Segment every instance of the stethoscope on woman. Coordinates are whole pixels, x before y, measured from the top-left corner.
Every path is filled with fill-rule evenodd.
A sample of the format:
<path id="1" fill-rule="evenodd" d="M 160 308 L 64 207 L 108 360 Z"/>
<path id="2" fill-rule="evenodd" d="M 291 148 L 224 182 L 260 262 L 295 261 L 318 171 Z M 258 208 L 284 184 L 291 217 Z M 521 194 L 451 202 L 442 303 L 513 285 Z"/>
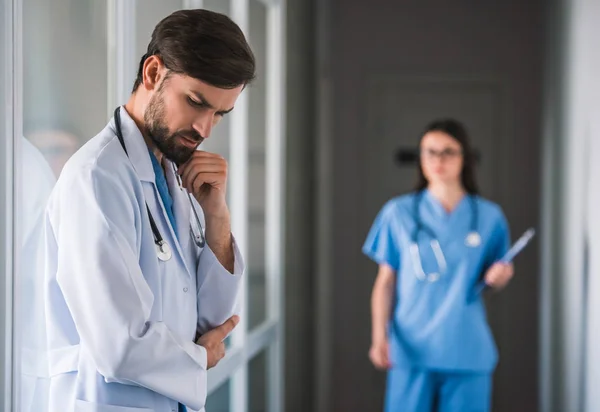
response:
<path id="1" fill-rule="evenodd" d="M 146 202 L 147 210 L 156 248 L 157 256 L 161 261 L 167 261 L 171 259 L 172 255 L 171 249 L 167 242 L 163 239 L 147 204 Z M 199 248 L 203 248 L 205 244 L 205 239 L 201 222 L 192 201 L 191 196 L 188 191 L 187 195 L 198 227 L 198 235 L 195 234 L 192 226 L 190 223 L 190 232 L 195 243 Z M 128 154 L 125 144 L 122 132 L 120 118 L 120 107 L 117 107 L 114 113 L 116 134 L 127 156 Z M 177 172 L 174 165 L 173 168 L 178 179 Z"/>
<path id="2" fill-rule="evenodd" d="M 435 234 L 430 228 L 424 225 L 420 217 L 419 208 L 424 192 L 420 192 L 415 195 L 413 203 L 413 212 L 415 223 L 415 228 L 412 233 L 411 238 L 410 251 L 415 275 L 419 280 L 432 282 L 436 282 L 447 269 L 447 263 L 443 252 Z M 431 238 L 430 245 L 435 256 L 439 271 L 426 274 L 423 268 L 420 256 L 420 250 L 418 244 L 418 237 L 420 231 L 425 231 Z M 469 232 L 465 240 L 465 244 L 470 247 L 478 247 L 481 243 L 481 237 L 477 230 L 479 212 L 477 202 L 474 196 L 468 195 L 471 211 L 471 219 Z"/>

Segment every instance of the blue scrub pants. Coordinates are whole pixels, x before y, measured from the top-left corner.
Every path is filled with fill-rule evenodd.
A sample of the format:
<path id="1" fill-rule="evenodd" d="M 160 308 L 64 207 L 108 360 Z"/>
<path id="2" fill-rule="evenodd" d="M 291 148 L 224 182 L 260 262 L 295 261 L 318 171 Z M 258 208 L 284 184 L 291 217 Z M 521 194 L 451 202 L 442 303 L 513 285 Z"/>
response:
<path id="1" fill-rule="evenodd" d="M 418 369 L 393 368 L 388 371 L 385 407 L 385 412 L 490 412 L 492 378 L 491 374 L 459 373 Z"/>

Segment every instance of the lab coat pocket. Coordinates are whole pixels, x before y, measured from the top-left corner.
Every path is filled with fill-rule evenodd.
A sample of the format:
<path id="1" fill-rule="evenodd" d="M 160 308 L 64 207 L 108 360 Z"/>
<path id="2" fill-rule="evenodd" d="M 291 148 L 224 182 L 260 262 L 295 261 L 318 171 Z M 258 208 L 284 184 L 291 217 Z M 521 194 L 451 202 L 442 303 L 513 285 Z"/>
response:
<path id="1" fill-rule="evenodd" d="M 101 404 L 80 400 L 75 400 L 75 412 L 153 412 L 153 409 L 147 408 L 141 408 L 120 406 Z"/>

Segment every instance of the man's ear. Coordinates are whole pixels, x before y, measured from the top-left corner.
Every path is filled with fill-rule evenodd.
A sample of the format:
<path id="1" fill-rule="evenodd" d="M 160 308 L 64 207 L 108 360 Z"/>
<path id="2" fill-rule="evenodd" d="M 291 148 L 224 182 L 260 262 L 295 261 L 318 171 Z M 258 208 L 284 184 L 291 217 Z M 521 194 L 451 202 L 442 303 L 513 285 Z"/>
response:
<path id="1" fill-rule="evenodd" d="M 148 57 L 145 61 L 143 66 L 142 75 L 143 85 L 146 90 L 151 91 L 156 89 L 160 84 L 164 77 L 166 72 L 165 67 L 160 56 L 153 55 Z"/>

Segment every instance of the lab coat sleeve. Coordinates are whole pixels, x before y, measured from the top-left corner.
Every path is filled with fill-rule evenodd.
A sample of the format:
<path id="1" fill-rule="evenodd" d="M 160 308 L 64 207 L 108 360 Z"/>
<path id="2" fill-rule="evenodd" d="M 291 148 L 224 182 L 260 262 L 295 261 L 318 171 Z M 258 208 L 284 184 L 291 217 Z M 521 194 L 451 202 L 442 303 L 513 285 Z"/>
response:
<path id="1" fill-rule="evenodd" d="M 362 249 L 363 253 L 374 261 L 379 264 L 387 264 L 395 270 L 399 270 L 400 264 L 400 250 L 397 237 L 394 232 L 395 226 L 397 222 L 395 218 L 395 208 L 392 203 L 388 203 L 378 214 L 368 234 Z"/>
<path id="2" fill-rule="evenodd" d="M 172 333 L 163 321 L 149 321 L 154 296 L 142 272 L 137 255 L 138 243 L 141 236 L 141 222 L 147 217 L 136 201 L 133 187 L 128 187 L 107 172 L 90 167 L 70 177 L 71 181 L 64 185 L 66 192 L 60 195 L 60 212 L 53 225 L 59 250 L 57 280 L 80 336 L 80 345 L 93 359 L 99 372 L 107 382 L 116 382 L 144 387 L 198 410 L 204 406 L 206 395 L 206 353 L 205 349 Z"/>
<path id="3" fill-rule="evenodd" d="M 242 276 L 245 270 L 245 265 L 241 253 L 235 240 L 232 235 L 233 240 L 234 260 L 234 270 L 233 274 L 223 267 L 213 252 L 207 244 L 201 253 L 197 269 L 198 299 L 198 334 L 201 335 L 220 325 L 237 312 L 236 303 Z"/>

